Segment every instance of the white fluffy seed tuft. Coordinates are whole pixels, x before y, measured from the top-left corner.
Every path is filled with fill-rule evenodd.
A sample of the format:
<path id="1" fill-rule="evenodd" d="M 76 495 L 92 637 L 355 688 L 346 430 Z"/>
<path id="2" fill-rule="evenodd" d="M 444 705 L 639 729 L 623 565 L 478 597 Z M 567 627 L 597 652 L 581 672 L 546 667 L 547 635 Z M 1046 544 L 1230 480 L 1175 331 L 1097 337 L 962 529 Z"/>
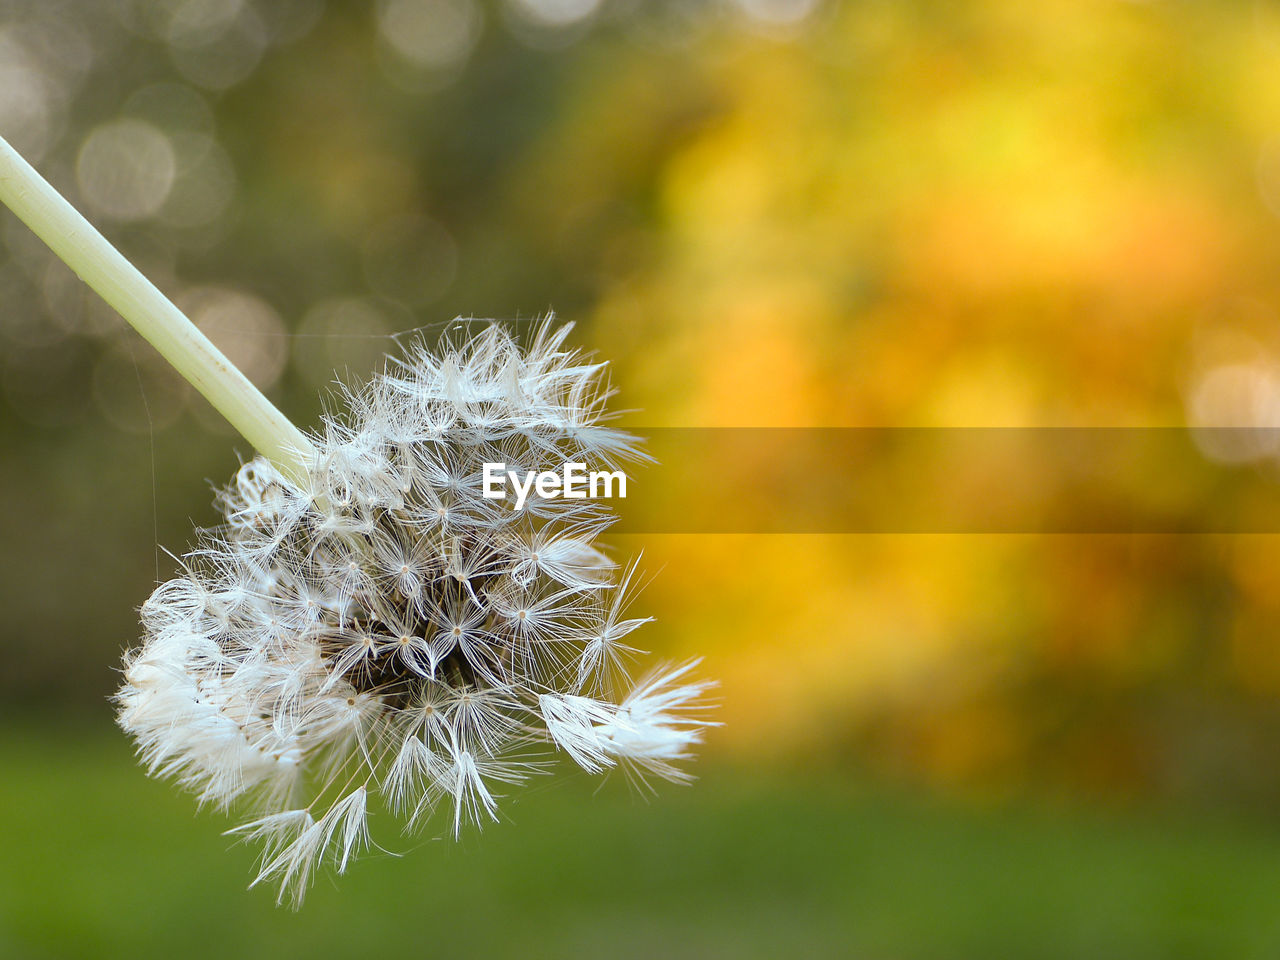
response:
<path id="1" fill-rule="evenodd" d="M 261 457 L 245 464 L 217 500 L 226 520 L 184 558 L 185 574 L 159 586 L 141 610 L 144 643 L 125 657 L 125 683 L 117 695 L 120 725 L 133 736 L 150 774 L 169 777 L 219 808 L 248 804 L 256 816 L 232 831 L 262 847 L 259 881 L 278 882 L 281 896 L 299 904 L 319 862 L 328 859 L 339 872 L 369 844 L 370 793 L 414 830 L 440 802 L 450 805 L 452 829 L 498 817 L 500 785 L 514 786 L 543 768 L 538 745 L 552 744 L 591 774 L 616 766 L 676 781 L 689 779 L 676 765 L 702 737 L 708 682 L 688 680 L 691 665 L 659 670 L 637 685 L 626 680 L 626 663 L 641 652 L 621 641 L 646 620 L 625 618 L 635 567 L 620 570 L 595 542 L 613 519 L 599 501 L 562 499 L 532 501 L 523 512 L 483 496 L 483 463 L 500 461 L 525 470 L 560 469 L 567 461 L 613 471 L 643 456 L 634 437 L 607 425 L 605 367 L 563 346 L 569 327 L 543 323 L 525 348 L 496 323 L 432 351 L 419 345 L 362 389 L 343 396 L 346 415 L 326 418 L 316 437 L 310 490 L 298 489 Z"/>

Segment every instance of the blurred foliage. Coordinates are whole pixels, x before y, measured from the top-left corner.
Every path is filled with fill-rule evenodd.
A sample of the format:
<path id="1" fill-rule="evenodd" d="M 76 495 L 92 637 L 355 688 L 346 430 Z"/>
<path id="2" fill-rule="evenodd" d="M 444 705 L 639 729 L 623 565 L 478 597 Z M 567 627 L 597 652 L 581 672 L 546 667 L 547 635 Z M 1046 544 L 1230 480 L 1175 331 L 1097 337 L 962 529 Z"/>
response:
<path id="1" fill-rule="evenodd" d="M 0 0 L 0 127 L 303 425 L 313 423 L 330 378 L 364 376 L 401 330 L 438 331 L 453 315 L 528 318 L 552 309 L 582 325 L 575 339 L 613 361 L 632 425 L 1115 426 L 1280 422 L 1280 145 L 1280 7 L 1272 3 L 930 2 L 519 0 L 391 0 L 369 5 L 300 0 Z M 709 747 L 761 760 L 859 767 L 999 792 L 1023 787 L 1270 801 L 1280 798 L 1279 544 L 1272 536 L 1008 536 L 617 537 L 658 574 L 642 601 L 648 644 L 674 656 L 706 654 L 706 672 L 723 678 L 723 727 Z M 135 608 L 174 565 L 153 543 L 179 551 L 195 525 L 214 522 L 208 483 L 227 479 L 246 448 L 7 214 L 0 218 L 0 493 L 6 708 L 102 712 L 119 652 L 136 638 Z M 910 491 L 923 501 L 1002 495 L 956 485 L 942 468 Z M 1113 478 L 1129 486 L 1160 480 L 1134 473 Z"/>

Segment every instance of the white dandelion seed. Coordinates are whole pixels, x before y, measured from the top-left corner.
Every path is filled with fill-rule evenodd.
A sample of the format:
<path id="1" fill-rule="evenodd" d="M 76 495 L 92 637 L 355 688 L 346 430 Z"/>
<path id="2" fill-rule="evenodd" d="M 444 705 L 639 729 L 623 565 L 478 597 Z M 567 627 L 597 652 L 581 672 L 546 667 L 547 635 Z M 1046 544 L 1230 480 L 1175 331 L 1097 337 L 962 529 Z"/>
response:
<path id="1" fill-rule="evenodd" d="M 542 324 L 525 350 L 498 324 L 433 351 L 419 345 L 361 390 L 342 398 L 347 415 L 329 417 L 314 437 L 308 490 L 261 457 L 245 464 L 217 500 L 226 521 L 184 559 L 184 575 L 160 586 L 143 607 L 144 643 L 126 657 L 124 685 L 117 695 L 120 723 L 134 738 L 151 774 L 174 777 L 206 803 L 249 806 L 254 818 L 232 831 L 263 847 L 257 882 L 278 882 L 281 896 L 299 903 L 319 863 L 328 860 L 340 872 L 369 844 L 370 795 L 415 829 L 441 802 L 451 807 L 451 828 L 497 819 L 502 791 L 542 769 L 537 745 L 552 745 L 591 774 L 616 766 L 677 781 L 689 778 L 679 767 L 708 724 L 703 715 L 707 683 L 687 681 L 688 666 L 660 671 L 638 685 L 626 686 L 623 660 L 640 652 L 621 641 L 646 620 L 622 616 L 634 582 L 634 565 L 620 569 L 596 544 L 612 518 L 597 500 L 546 499 L 519 513 L 483 496 L 482 464 L 495 461 L 548 470 L 573 461 L 611 470 L 641 456 L 636 439 L 607 425 L 605 369 L 563 346 L 568 327 Z"/>

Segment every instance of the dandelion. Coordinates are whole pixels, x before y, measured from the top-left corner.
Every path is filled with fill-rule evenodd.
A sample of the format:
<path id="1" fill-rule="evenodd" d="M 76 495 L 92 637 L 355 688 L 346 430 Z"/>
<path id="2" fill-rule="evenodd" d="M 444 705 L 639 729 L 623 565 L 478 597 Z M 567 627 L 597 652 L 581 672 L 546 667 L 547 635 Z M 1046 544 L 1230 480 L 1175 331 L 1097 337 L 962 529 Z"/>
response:
<path id="1" fill-rule="evenodd" d="M 613 519 L 600 500 L 533 497 L 523 510 L 483 495 L 483 464 L 501 462 L 523 471 L 557 469 L 570 462 L 614 472 L 644 456 L 635 437 L 609 425 L 606 366 L 565 346 L 570 327 L 543 321 L 524 345 L 499 323 L 465 326 L 436 346 L 416 343 L 362 388 L 350 389 L 311 437 L 295 429 L 144 279 L 0 140 L 0 197 L 152 341 L 264 454 L 245 463 L 216 499 L 224 519 L 182 559 L 182 574 L 159 586 L 141 608 L 143 642 L 125 656 L 123 685 L 116 696 L 119 724 L 133 737 L 150 774 L 174 779 L 205 804 L 246 812 L 248 820 L 230 832 L 262 846 L 258 877 L 298 904 L 322 862 L 341 872 L 370 844 L 371 808 L 383 807 L 409 830 L 422 829 L 439 806 L 456 834 L 467 824 L 497 819 L 504 792 L 542 771 L 556 750 L 593 775 L 617 767 L 634 778 L 689 779 L 680 766 L 705 732 L 708 681 L 691 678 L 693 664 L 659 668 L 637 683 L 629 681 L 633 631 L 647 620 L 624 615 L 634 593 L 635 565 L 620 568 L 597 543 Z"/>
<path id="2" fill-rule="evenodd" d="M 466 480 L 483 462 L 627 464 L 640 456 L 635 437 L 602 424 L 609 390 L 601 369 L 563 346 L 569 327 L 545 323 L 525 349 L 498 324 L 433 351 L 421 344 L 339 405 L 347 414 L 329 418 L 314 438 L 309 487 L 296 486 L 263 457 L 247 462 L 218 499 L 226 520 L 184 558 L 185 574 L 160 586 L 141 609 L 146 641 L 127 656 L 118 715 L 152 773 L 174 777 L 206 802 L 224 807 L 249 799 L 261 814 L 238 830 L 264 845 L 259 881 L 277 880 L 283 895 L 301 896 L 317 862 L 331 856 L 339 871 L 369 842 L 366 821 L 371 792 L 416 825 L 441 801 L 451 807 L 452 827 L 497 818 L 499 792 L 543 769 L 538 746 L 552 744 L 591 774 L 619 764 L 634 774 L 684 779 L 677 765 L 702 734 L 705 682 L 688 679 L 688 666 L 669 669 L 627 689 L 618 684 L 620 656 L 636 652 L 616 641 L 640 622 L 620 619 L 630 579 L 595 543 L 611 520 L 597 500 L 547 499 L 535 510 L 514 511 Z"/>

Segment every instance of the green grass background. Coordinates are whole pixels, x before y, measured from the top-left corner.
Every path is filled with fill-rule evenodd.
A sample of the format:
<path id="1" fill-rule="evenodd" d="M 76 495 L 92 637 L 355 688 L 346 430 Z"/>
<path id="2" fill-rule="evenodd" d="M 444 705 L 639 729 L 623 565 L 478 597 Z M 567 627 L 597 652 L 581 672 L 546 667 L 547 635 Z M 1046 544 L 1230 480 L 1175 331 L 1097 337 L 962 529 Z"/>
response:
<path id="1" fill-rule="evenodd" d="M 404 856 L 366 856 L 340 878 L 322 876 L 299 913 L 275 906 L 269 890 L 246 890 L 254 856 L 220 834 L 229 822 L 217 813 L 197 813 L 189 798 L 141 774 L 123 737 L 108 730 L 39 732 L 8 726 L 0 740 L 0 957 L 284 957 L 366 955 L 441 957 L 842 957 L 897 958 L 1098 957 L 1276 957 L 1280 952 L 1280 823 L 1217 812 L 1073 809 L 1042 803 L 983 805 L 860 784 L 831 770 L 804 775 L 705 763 L 693 788 L 663 788 L 657 800 L 642 801 L 617 777 L 602 788 L 586 777 L 552 777 L 508 799 L 508 821 L 453 840 L 406 841 L 375 821 L 375 835 Z"/>

